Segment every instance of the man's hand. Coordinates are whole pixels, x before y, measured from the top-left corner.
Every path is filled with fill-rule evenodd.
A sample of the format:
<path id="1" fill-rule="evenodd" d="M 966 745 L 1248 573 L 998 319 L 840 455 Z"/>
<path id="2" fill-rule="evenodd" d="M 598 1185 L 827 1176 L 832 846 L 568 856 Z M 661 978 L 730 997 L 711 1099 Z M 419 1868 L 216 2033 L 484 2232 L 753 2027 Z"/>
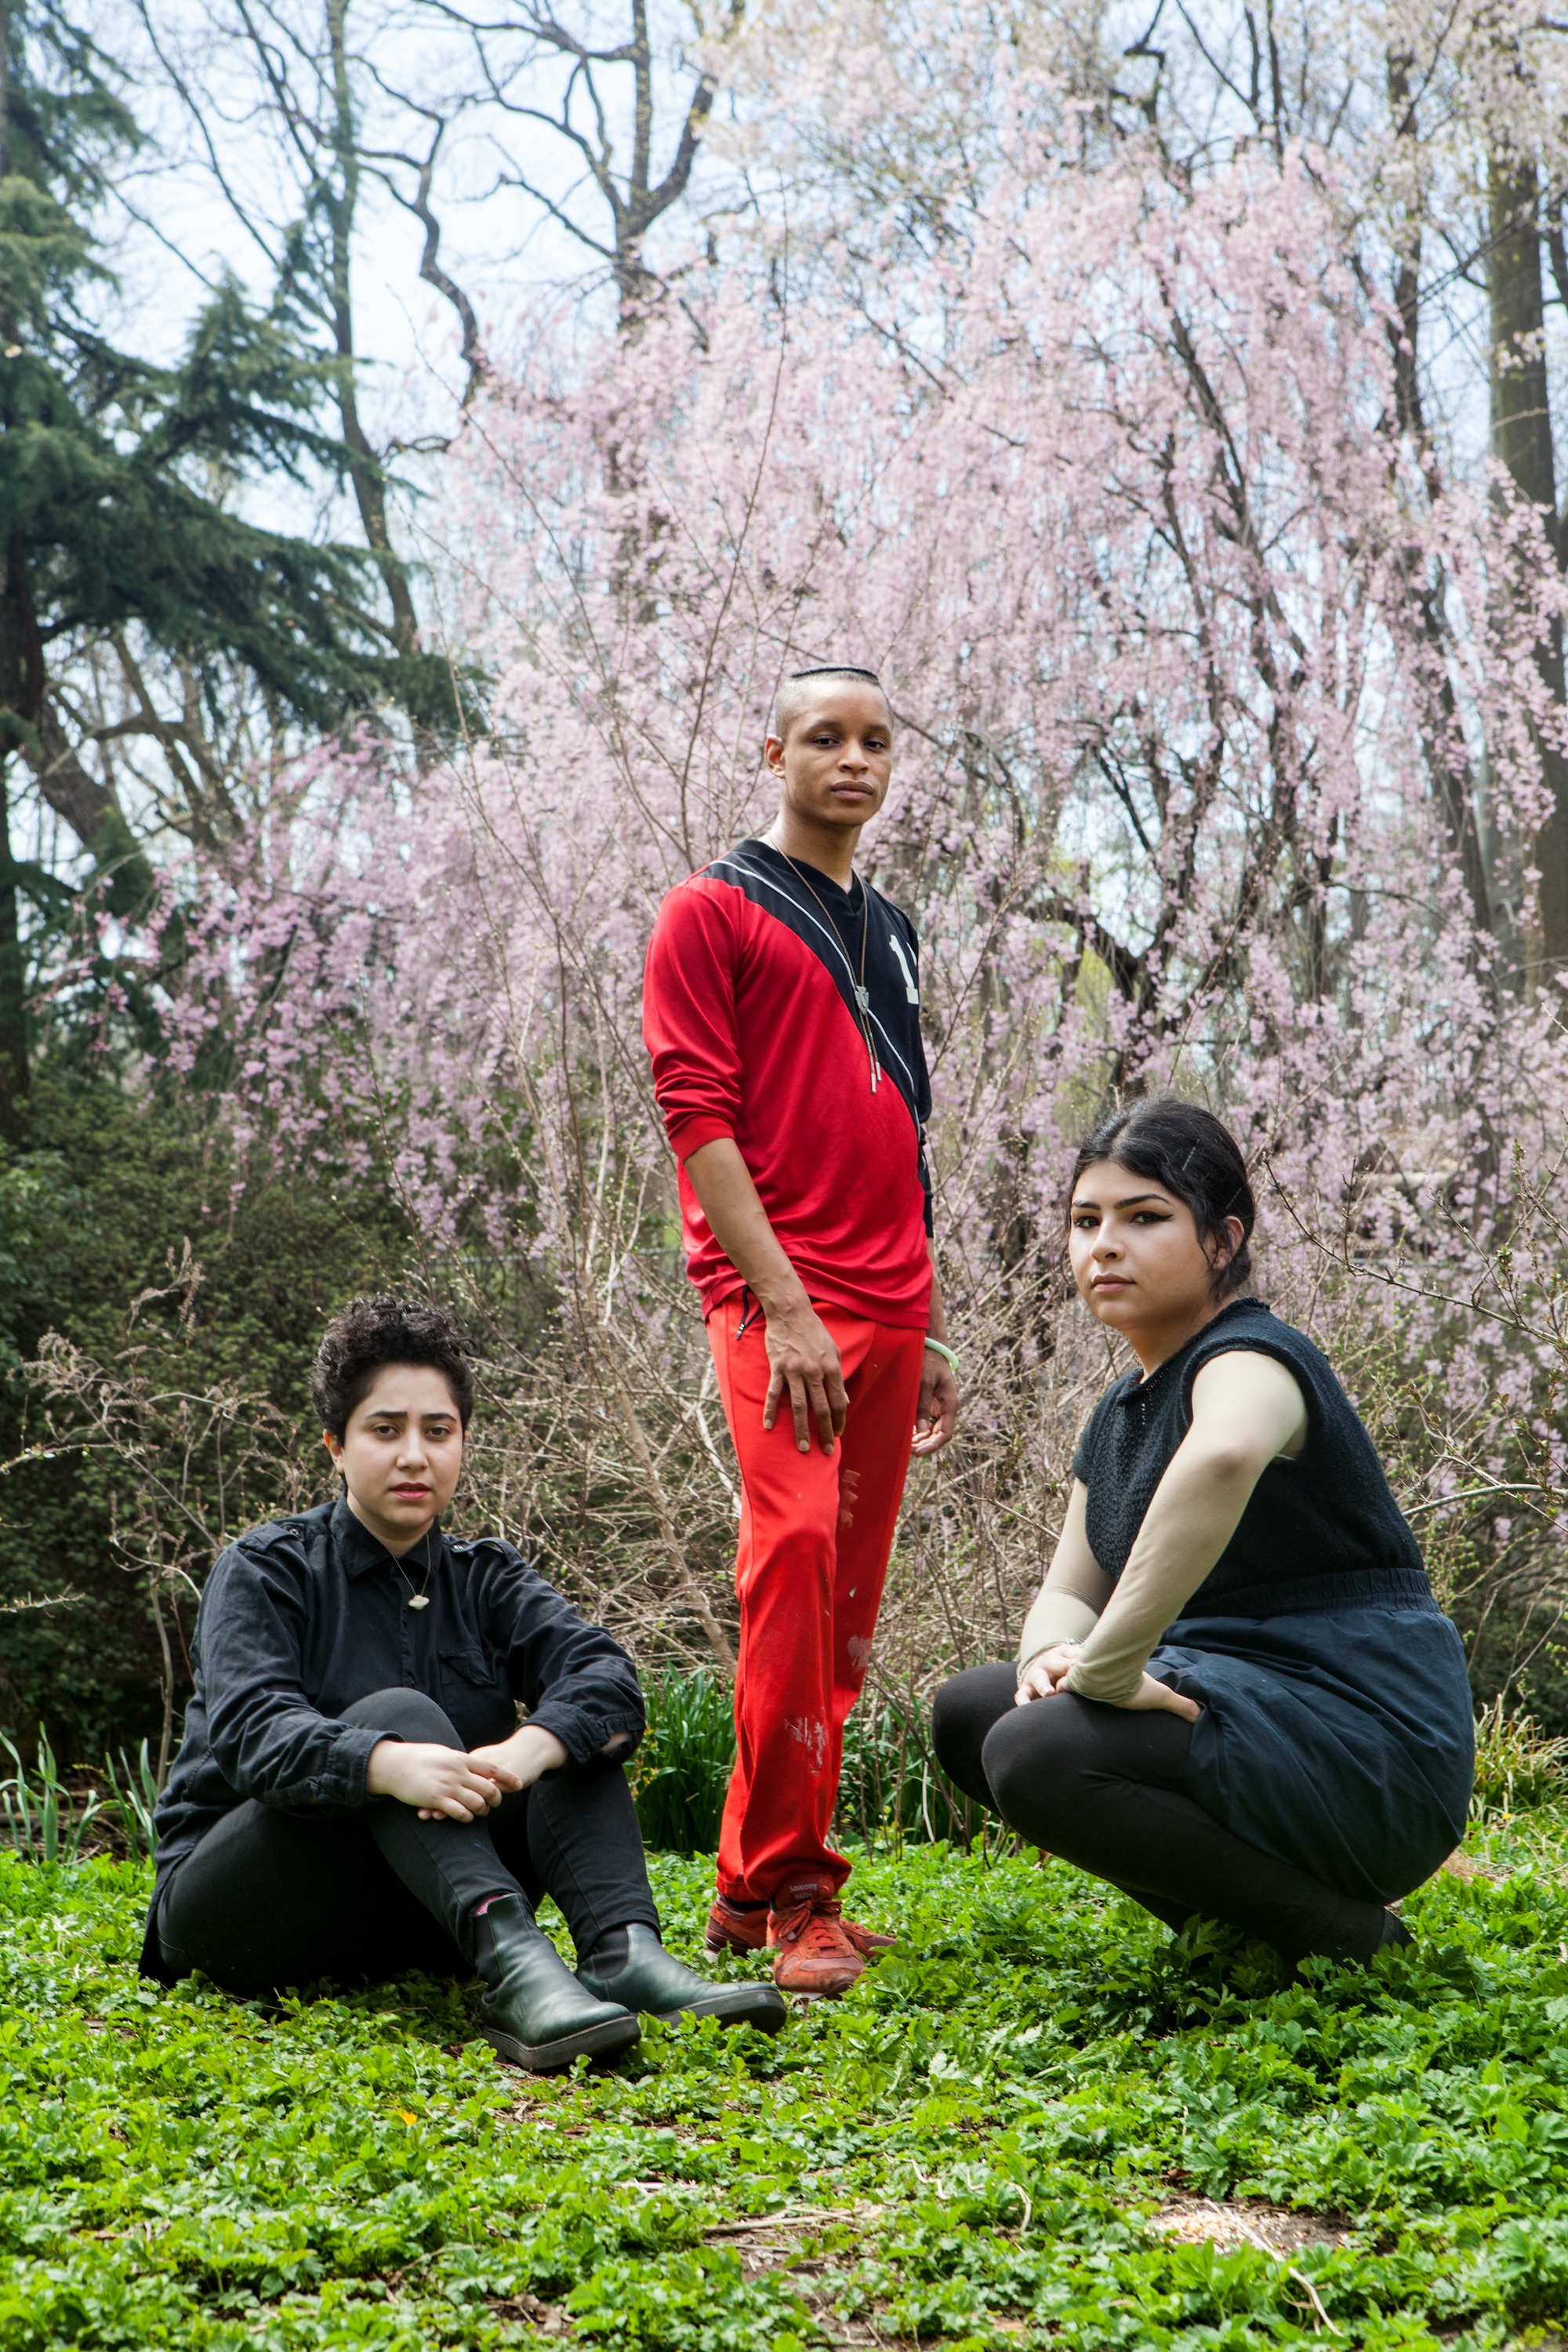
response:
<path id="1" fill-rule="evenodd" d="M 1076 1643 L 1060 1643 L 1033 1657 L 1021 1674 L 1016 1694 L 1015 1706 L 1024 1706 L 1037 1699 L 1054 1696 L 1063 1684 L 1078 1656 L 1079 1644 Z"/>
<path id="2" fill-rule="evenodd" d="M 772 1374 L 762 1417 L 764 1430 L 771 1431 L 787 1390 L 798 1449 L 803 1454 L 810 1450 L 810 1420 L 815 1419 L 823 1453 L 830 1455 L 847 1418 L 847 1402 L 838 1350 L 825 1325 L 803 1295 L 797 1302 L 764 1311 L 764 1340 Z"/>
<path id="3" fill-rule="evenodd" d="M 763 1429 L 771 1432 L 786 1391 L 790 1401 L 797 1448 L 803 1454 L 810 1451 L 810 1421 L 815 1418 L 824 1454 L 830 1454 L 846 1422 L 847 1402 L 837 1349 L 806 1297 L 798 1275 L 774 1235 L 751 1176 L 731 1137 L 713 1138 L 687 1157 L 684 1167 L 715 1238 L 759 1304 L 764 1318 L 764 1342 L 772 1373 L 763 1415 Z"/>
<path id="4" fill-rule="evenodd" d="M 948 1443 L 953 1434 L 960 1402 L 954 1374 L 945 1358 L 928 1348 L 924 1355 L 921 1381 L 911 1454 L 917 1457 L 934 1454 Z"/>
<path id="5" fill-rule="evenodd" d="M 472 1756 L 440 1744 L 382 1739 L 372 1751 L 367 1766 L 366 1790 L 372 1796 L 386 1795 L 417 1809 L 422 1819 L 447 1818 L 464 1822 L 482 1818 L 500 1802 L 503 1794 L 521 1784 L 508 1767 L 479 1753 Z"/>

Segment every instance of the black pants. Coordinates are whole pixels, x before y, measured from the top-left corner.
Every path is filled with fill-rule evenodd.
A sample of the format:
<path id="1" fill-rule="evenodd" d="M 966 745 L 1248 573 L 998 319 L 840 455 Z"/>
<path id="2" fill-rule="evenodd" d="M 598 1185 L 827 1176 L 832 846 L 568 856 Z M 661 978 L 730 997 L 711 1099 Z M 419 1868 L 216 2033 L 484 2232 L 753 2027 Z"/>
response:
<path id="1" fill-rule="evenodd" d="M 999 1664 L 972 1669 L 943 1685 L 934 1699 L 933 1738 L 942 1768 L 962 1790 L 998 1812 L 1025 1839 L 1117 1885 L 1173 1928 L 1196 1914 L 1237 1927 L 1294 1960 L 1309 1953 L 1364 1960 L 1380 1946 L 1387 1921 L 1382 1906 L 1350 1898 L 1237 1838 L 1181 1790 L 1191 1738 L 1191 1724 L 1168 1711 L 1131 1711 L 1063 1694 L 1016 1707 L 1015 1667 Z"/>
<path id="2" fill-rule="evenodd" d="M 175 1975 L 198 1968 L 231 1991 L 251 1998 L 330 1978 L 342 1982 L 380 1981 L 416 1969 L 434 1974 L 467 1973 L 473 1950 L 472 1914 L 490 1895 L 550 1893 L 560 1906 L 580 1957 L 609 1928 L 637 1922 L 658 1928 L 637 1820 L 624 1770 L 608 1763 L 567 1765 L 524 1790 L 509 1794 L 485 1822 L 420 1821 L 416 1809 L 386 1797 L 352 1811 L 283 1810 L 247 1801 L 221 1820 L 178 1867 L 159 1905 L 158 1935 L 164 1959 Z M 461 1748 L 464 1745 L 442 1708 L 419 1691 L 398 1688 L 372 1695 L 347 1710 L 342 1720 L 409 1739 Z"/>

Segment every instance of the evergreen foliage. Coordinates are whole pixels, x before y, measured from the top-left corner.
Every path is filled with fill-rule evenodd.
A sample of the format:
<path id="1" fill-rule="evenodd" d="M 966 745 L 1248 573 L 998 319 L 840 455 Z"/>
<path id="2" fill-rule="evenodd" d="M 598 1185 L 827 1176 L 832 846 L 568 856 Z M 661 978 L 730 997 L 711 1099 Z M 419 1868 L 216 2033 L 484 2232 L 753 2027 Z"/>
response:
<path id="1" fill-rule="evenodd" d="M 271 1172 L 242 1189 L 226 1136 L 199 1100 L 183 1113 L 166 1097 L 154 1108 L 108 1082 L 45 1076 L 28 1106 L 28 1145 L 0 1160 L 0 1461 L 11 1461 L 41 1440 L 41 1406 L 20 1370 L 50 1328 L 104 1362 L 132 1360 L 163 1388 L 199 1394 L 226 1384 L 264 1400 L 279 1418 L 258 1465 L 220 1496 L 217 1465 L 205 1455 L 196 1462 L 197 1507 L 236 1528 L 270 1517 L 286 1490 L 265 1475 L 268 1456 L 297 1478 L 313 1457 L 305 1375 L 325 1317 L 353 1291 L 383 1283 L 404 1254 L 404 1228 L 385 1192 L 346 1188 L 318 1169 Z M 98 1457 L 59 1454 L 25 1460 L 0 1481 L 0 1606 L 69 1593 L 67 1603 L 0 1617 L 0 1722 L 28 1744 L 41 1724 L 68 1759 L 92 1758 L 156 1729 L 158 1650 L 144 1593 L 110 1544 L 113 1528 L 129 1517 L 125 1467 Z M 180 1274 L 187 1245 L 201 1275 L 195 1292 Z M 188 1591 L 174 1605 L 187 1631 L 195 1607 Z"/>
<path id="2" fill-rule="evenodd" d="M 426 725 L 451 714 L 449 666 L 393 644 L 367 604 L 380 593 L 372 552 L 261 526 L 237 511 L 236 490 L 257 475 L 312 486 L 342 482 L 373 461 L 316 421 L 332 399 L 339 364 L 313 349 L 287 300 L 258 310 L 233 279 L 221 282 L 196 318 L 180 359 L 163 365 L 116 348 L 97 322 L 111 278 L 100 253 L 99 221 L 114 167 L 138 142 L 135 123 L 115 89 L 116 70 L 57 0 L 15 0 L 0 18 L 5 75 L 0 95 L 0 760 L 12 771 L 18 752 L 97 863 L 100 903 L 122 919 L 146 906 L 153 877 L 110 787 L 82 763 L 82 743 L 61 716 L 60 667 L 85 640 L 119 640 L 131 626 L 154 653 L 179 664 L 198 703 L 216 712 L 237 693 L 254 690 L 278 716 L 325 730 L 394 700 Z M 63 895 L 57 878 L 12 856 L 10 813 L 0 800 L 0 1132 L 16 1141 L 30 1073 L 20 891 L 58 920 Z M 202 767 L 202 744 L 145 709 L 118 723 L 121 732 L 157 735 L 177 766 Z M 207 800 L 235 822 L 223 779 L 210 778 Z"/>

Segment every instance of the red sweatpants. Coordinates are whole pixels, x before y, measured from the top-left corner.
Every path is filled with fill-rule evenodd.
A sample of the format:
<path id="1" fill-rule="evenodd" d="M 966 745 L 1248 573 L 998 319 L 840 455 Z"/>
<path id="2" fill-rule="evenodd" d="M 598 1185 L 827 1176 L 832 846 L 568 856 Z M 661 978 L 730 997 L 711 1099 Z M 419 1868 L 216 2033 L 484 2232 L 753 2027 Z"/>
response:
<path id="1" fill-rule="evenodd" d="M 827 1305 L 816 1308 L 839 1349 L 848 1402 L 846 1427 L 831 1455 L 824 1456 L 814 1422 L 809 1454 L 798 1452 L 786 1393 L 771 1433 L 762 1427 L 769 1375 L 762 1318 L 754 1311 L 742 1336 L 742 1305 L 737 1297 L 717 1307 L 707 1325 L 721 1399 L 741 1468 L 742 1499 L 736 1571 L 742 1621 L 735 1699 L 737 1759 L 727 1794 L 718 1856 L 718 1891 L 740 1902 L 771 1901 L 790 1876 L 805 1873 L 843 1885 L 851 1864 L 826 1843 L 841 1767 L 844 1726 L 864 1680 L 910 1456 L 924 1356 L 922 1331 L 879 1325 Z"/>

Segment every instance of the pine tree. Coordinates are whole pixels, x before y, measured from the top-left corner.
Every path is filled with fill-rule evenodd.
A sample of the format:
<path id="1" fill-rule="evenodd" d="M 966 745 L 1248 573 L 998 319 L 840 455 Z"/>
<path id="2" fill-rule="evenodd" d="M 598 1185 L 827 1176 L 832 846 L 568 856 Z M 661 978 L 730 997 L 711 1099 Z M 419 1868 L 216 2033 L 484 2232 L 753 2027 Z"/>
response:
<path id="1" fill-rule="evenodd" d="M 283 312 L 257 312 L 234 284 L 222 285 L 197 319 L 179 363 L 160 367 L 116 348 L 97 326 L 92 302 L 111 284 L 93 231 L 113 164 L 137 144 L 137 127 L 115 89 L 112 66 L 59 0 L 0 0 L 0 1136 L 16 1137 L 28 1081 L 26 962 L 18 899 L 58 899 L 58 879 L 13 856 L 11 811 L 18 758 L 96 861 L 111 910 L 125 915 L 145 898 L 151 877 L 110 786 L 88 770 L 55 704 L 52 667 L 85 636 L 138 625 L 147 643 L 218 688 L 238 668 L 282 711 L 323 727 L 394 698 L 418 707 L 438 703 L 443 688 L 429 662 L 400 656 L 362 604 L 376 575 L 365 551 L 262 529 L 227 509 L 210 485 L 263 473 L 342 481 L 363 458 L 315 423 L 331 389 L 325 364 L 303 347 Z"/>

